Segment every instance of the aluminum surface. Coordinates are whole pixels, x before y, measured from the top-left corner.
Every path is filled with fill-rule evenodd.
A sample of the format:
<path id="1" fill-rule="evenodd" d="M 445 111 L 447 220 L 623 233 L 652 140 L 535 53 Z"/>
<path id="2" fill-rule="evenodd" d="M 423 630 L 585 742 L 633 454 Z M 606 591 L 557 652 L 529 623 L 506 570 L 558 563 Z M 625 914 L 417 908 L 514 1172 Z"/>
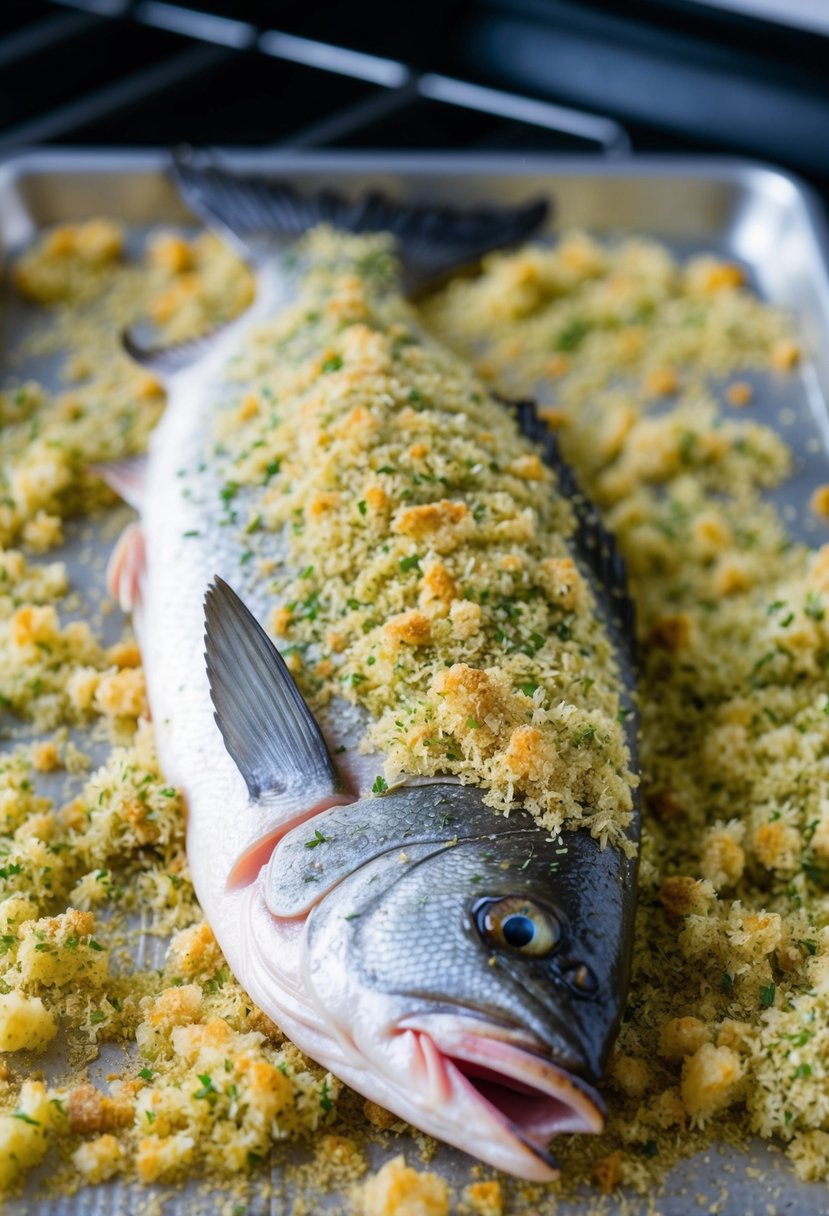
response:
<path id="1" fill-rule="evenodd" d="M 751 416 L 780 429 L 798 457 L 796 475 L 777 496 L 793 533 L 816 545 L 828 537 L 805 507 L 812 487 L 829 478 L 829 246 L 824 218 L 810 192 L 787 174 L 749 162 L 668 157 L 635 157 L 610 161 L 599 158 L 445 155 L 232 153 L 223 158 L 230 167 L 289 177 L 303 190 L 326 184 L 354 194 L 368 187 L 382 188 L 402 197 L 484 203 L 514 203 L 539 194 L 554 196 L 554 228 L 578 226 L 609 236 L 636 232 L 660 238 L 678 255 L 707 249 L 742 261 L 756 290 L 768 301 L 791 310 L 809 356 L 796 376 L 749 375 L 757 393 Z M 155 223 L 186 223 L 189 218 L 164 175 L 165 153 L 77 152 L 34 152 L 0 164 L 0 248 L 7 254 L 23 246 L 43 225 L 109 214 L 139 229 Z M 669 1216 L 715 1211 L 722 1216 L 829 1216 L 829 1188 L 799 1183 L 775 1148 L 758 1144 L 753 1154 L 716 1148 L 675 1168 L 658 1196 L 626 1198 L 625 1212 Z M 54 360 L 21 366 L 9 357 L 33 321 L 33 312 L 6 291 L 0 294 L 0 376 L 4 379 L 32 374 L 54 384 L 57 370 Z M 45 1216 L 75 1216 L 138 1211 L 146 1202 L 147 1191 L 111 1183 L 69 1199 L 40 1200 L 36 1209 Z M 79 561 L 81 549 L 89 545 L 88 524 L 69 529 L 66 549 L 47 555 L 68 560 L 75 576 L 83 576 L 90 605 L 101 596 L 104 553 L 112 538 L 95 532 L 96 558 L 93 568 Z M 246 1211 L 289 1216 L 296 1193 L 290 1181 L 282 1188 L 278 1161 L 273 1172 L 277 1190 L 271 1199 L 253 1199 Z M 216 1195 L 191 1187 L 171 1195 L 164 1210 L 179 1213 L 214 1210 Z M 441 1146 L 434 1164 L 461 1188 L 469 1179 L 470 1158 Z M 302 1192 L 310 1210 L 331 1214 L 349 1210 L 340 1196 L 311 1197 Z M 560 1216 L 574 1216 L 594 1209 L 595 1195 L 561 1201 Z M 391 1143 L 388 1156 L 403 1151 L 416 1164 L 419 1158 L 414 1143 L 403 1137 Z M 32 1189 L 25 1200 L 7 1205 L 14 1216 L 31 1209 Z M 601 1204 L 607 1214 L 620 1211 L 621 1201 L 611 1198 Z M 532 1213 L 533 1207 L 512 1205 L 508 1211 Z M 384 1156 L 379 1149 L 371 1155 L 376 1166 Z"/>

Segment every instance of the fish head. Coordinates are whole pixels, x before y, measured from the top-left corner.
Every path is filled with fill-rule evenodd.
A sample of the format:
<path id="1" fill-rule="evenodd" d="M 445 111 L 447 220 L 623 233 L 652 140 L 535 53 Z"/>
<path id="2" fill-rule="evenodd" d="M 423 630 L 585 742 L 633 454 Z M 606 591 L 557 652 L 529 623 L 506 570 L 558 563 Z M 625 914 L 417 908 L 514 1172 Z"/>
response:
<path id="1" fill-rule="evenodd" d="M 548 1141 L 559 1132 L 600 1132 L 605 1110 L 596 1086 L 621 1016 L 627 983 L 631 911 L 626 904 L 625 857 L 579 832 L 552 839 L 524 810 L 496 816 L 476 787 L 438 783 L 404 787 L 381 797 L 336 807 L 284 837 L 263 874 L 264 899 L 273 918 L 302 923 L 300 980 L 293 983 L 294 998 L 307 1002 L 333 1042 L 331 1069 L 398 1115 L 433 1135 L 521 1177 L 542 1181 L 557 1176 Z"/>

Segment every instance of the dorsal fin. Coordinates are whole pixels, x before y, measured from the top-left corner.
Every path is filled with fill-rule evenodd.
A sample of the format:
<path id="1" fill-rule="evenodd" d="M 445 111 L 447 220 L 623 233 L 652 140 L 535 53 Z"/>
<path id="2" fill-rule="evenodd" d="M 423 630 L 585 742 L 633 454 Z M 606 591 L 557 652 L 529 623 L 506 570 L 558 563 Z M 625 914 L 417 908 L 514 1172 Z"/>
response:
<path id="1" fill-rule="evenodd" d="M 287 181 L 232 174 L 216 165 L 208 155 L 185 149 L 173 154 L 172 177 L 188 207 L 205 223 L 220 230 L 236 245 L 251 253 L 260 237 L 296 237 L 320 223 L 329 223 L 341 230 L 357 233 L 386 231 L 396 237 L 403 269 L 404 289 L 414 293 L 434 284 L 452 270 L 474 262 L 488 252 L 524 241 L 540 227 L 549 214 L 550 204 L 544 198 L 514 207 L 456 208 L 431 204 L 399 202 L 375 190 L 352 201 L 330 189 L 303 194 Z"/>
<path id="2" fill-rule="evenodd" d="M 304 790 L 315 794 L 344 792 L 343 781 L 331 757 L 321 731 L 296 686 L 277 648 L 231 587 L 217 576 L 205 597 L 205 654 L 214 716 L 227 749 L 242 774 L 252 800 Z"/>
<path id="3" fill-rule="evenodd" d="M 163 379 L 167 379 L 179 371 L 197 362 L 213 345 L 218 331 L 214 329 L 189 339 L 167 345 L 157 345 L 151 336 L 142 335 L 138 327 L 131 327 L 121 332 L 121 344 L 126 354 L 135 362 L 147 368 Z"/>
<path id="4" fill-rule="evenodd" d="M 629 591 L 626 565 L 618 550 L 614 535 L 605 527 L 596 507 L 581 489 L 576 473 L 561 453 L 557 438 L 540 419 L 534 400 L 508 402 L 515 410 L 523 433 L 542 449 L 542 458 L 556 473 L 561 493 L 572 505 L 576 519 L 576 528 L 571 540 L 577 556 L 595 576 L 597 597 L 608 615 L 608 624 L 617 630 L 632 670 L 636 662 L 636 626 L 635 607 Z"/>

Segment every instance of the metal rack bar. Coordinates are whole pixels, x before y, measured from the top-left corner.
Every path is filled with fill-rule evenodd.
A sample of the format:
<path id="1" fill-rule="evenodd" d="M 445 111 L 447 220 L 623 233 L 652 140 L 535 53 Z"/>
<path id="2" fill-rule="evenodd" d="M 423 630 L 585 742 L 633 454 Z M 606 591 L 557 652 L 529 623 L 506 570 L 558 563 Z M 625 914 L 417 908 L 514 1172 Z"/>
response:
<path id="1" fill-rule="evenodd" d="M 422 96 L 448 104 L 495 115 L 546 129 L 557 131 L 598 143 L 608 155 L 628 153 L 631 149 L 630 139 L 623 127 L 614 120 L 569 107 L 565 107 L 516 94 L 477 85 L 438 74 L 429 73 L 419 77 L 418 90 Z"/>
<path id="2" fill-rule="evenodd" d="M 268 30 L 262 34 L 259 40 L 259 48 L 268 55 L 373 83 L 388 88 L 399 88 L 406 84 L 410 78 L 409 68 L 399 62 L 333 45 L 304 38 L 274 30 Z"/>
<path id="3" fill-rule="evenodd" d="M 368 98 L 361 99 L 337 113 L 322 119 L 286 137 L 279 145 L 292 148 L 303 148 L 326 147 L 357 131 L 389 116 L 411 104 L 418 97 L 417 82 L 413 80 L 399 89 L 372 93 Z"/>
<path id="4" fill-rule="evenodd" d="M 228 52 L 208 45 L 197 45 L 167 59 L 156 65 L 84 95 L 77 100 L 57 106 L 46 114 L 25 121 L 11 128 L 0 136 L 0 153 L 58 138 L 104 115 L 127 108 L 156 93 L 179 82 L 186 77 L 211 68 L 222 61 Z"/>
<path id="5" fill-rule="evenodd" d="M 130 0 L 53 0 L 51 1 L 68 8 L 80 10 L 93 15 L 107 17 L 114 17 L 123 15 L 128 7 Z"/>
<path id="6" fill-rule="evenodd" d="M 159 0 L 136 0 L 128 15 L 139 24 L 194 40 L 194 45 L 179 55 L 61 105 L 40 116 L 22 122 L 0 135 L 0 152 L 23 145 L 61 138 L 113 111 L 125 109 L 154 94 L 173 87 L 222 61 L 221 56 L 255 48 L 266 56 L 377 86 L 380 90 L 279 140 L 281 146 L 310 147 L 334 143 L 424 99 L 593 142 L 611 156 L 631 150 L 627 132 L 614 120 L 582 110 L 475 84 L 438 73 L 415 74 L 405 63 L 273 29 L 259 30 L 253 23 Z M 125 0 L 60 0 L 64 5 L 81 10 L 70 16 L 49 19 L 0 41 L 0 65 L 19 57 L 11 52 L 19 46 L 24 54 L 72 36 L 97 20 L 89 13 L 125 14 Z"/>
<path id="7" fill-rule="evenodd" d="M 47 49 L 57 42 L 65 40 L 94 27 L 98 22 L 94 17 L 79 13 L 66 12 L 53 15 L 22 29 L 9 34 L 0 39 L 0 67 L 14 63 L 21 59 Z"/>
<path id="8" fill-rule="evenodd" d="M 247 49 L 256 42 L 257 28 L 249 23 L 185 8 L 155 0 L 142 0 L 132 12 L 133 19 L 143 24 L 203 41 L 239 50 Z"/>

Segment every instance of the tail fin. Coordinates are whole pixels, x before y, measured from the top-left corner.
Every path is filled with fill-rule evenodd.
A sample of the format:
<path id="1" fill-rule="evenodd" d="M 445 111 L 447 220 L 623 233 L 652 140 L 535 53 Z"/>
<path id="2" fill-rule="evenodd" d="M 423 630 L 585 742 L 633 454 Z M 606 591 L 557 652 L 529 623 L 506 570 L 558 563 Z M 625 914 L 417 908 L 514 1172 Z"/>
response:
<path id="1" fill-rule="evenodd" d="M 286 181 L 230 174 L 201 155 L 189 150 L 173 153 L 172 177 L 188 207 L 209 226 L 219 229 L 249 255 L 263 237 L 295 237 L 323 222 L 353 233 L 388 232 L 396 237 L 404 270 L 404 286 L 411 293 L 425 288 L 458 267 L 473 263 L 489 251 L 516 243 L 534 234 L 549 215 L 551 205 L 543 198 L 519 207 L 460 209 L 446 206 L 398 202 L 379 192 L 371 192 L 352 202 L 331 189 L 304 196 Z"/>

